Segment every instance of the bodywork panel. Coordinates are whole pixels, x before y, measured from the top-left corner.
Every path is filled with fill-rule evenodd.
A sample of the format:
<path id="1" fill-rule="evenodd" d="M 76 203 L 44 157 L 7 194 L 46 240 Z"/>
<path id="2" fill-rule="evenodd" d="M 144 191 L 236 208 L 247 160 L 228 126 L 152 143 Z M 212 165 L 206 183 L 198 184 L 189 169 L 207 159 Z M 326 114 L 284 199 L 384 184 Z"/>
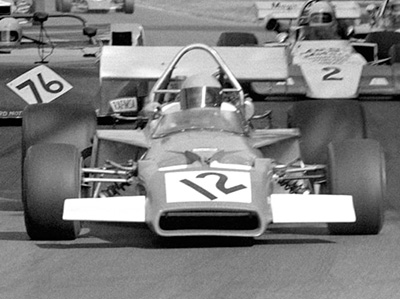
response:
<path id="1" fill-rule="evenodd" d="M 99 109 L 99 103 L 97 99 L 99 92 L 98 74 L 99 68 L 95 58 L 91 57 L 84 57 L 84 52 L 80 49 L 55 49 L 51 57 L 47 61 L 49 62 L 42 65 L 37 63 L 40 59 L 36 50 L 28 49 L 20 49 L 12 52 L 12 54 L 0 54 L 0 62 L 3 68 L 8 71 L 0 73 L 1 82 L 0 87 L 2 98 L 0 105 L 0 118 L 20 118 L 23 110 L 26 106 L 30 104 L 46 102 L 47 95 L 51 95 L 54 102 L 62 102 L 74 104 L 92 104 Z M 60 77 L 54 77 L 52 73 L 44 72 L 41 70 L 31 77 L 21 77 L 28 72 L 40 67 L 49 68 Z M 19 84 L 19 94 L 15 93 L 8 85 L 20 77 L 22 78 Z M 55 82 L 53 88 L 58 84 L 57 93 L 52 93 L 45 90 L 45 86 L 50 82 Z M 73 87 L 69 91 L 63 92 L 66 86 L 66 82 Z M 39 80 L 41 75 L 43 81 Z M 61 77 L 63 81 L 58 78 Z"/>
<path id="2" fill-rule="evenodd" d="M 268 167 L 268 160 L 262 168 L 253 168 L 247 171 L 206 167 L 193 167 L 189 169 L 166 172 L 159 170 L 149 162 L 139 163 L 139 171 L 148 188 L 148 199 L 146 207 L 146 221 L 157 234 L 166 236 L 181 235 L 219 235 L 242 236 L 257 236 L 264 232 L 266 226 L 272 219 L 268 216 L 269 210 L 267 196 L 270 192 L 271 186 L 267 183 L 273 173 L 266 171 Z M 222 179 L 226 179 L 226 183 L 219 187 L 218 182 Z M 188 185 L 188 181 L 192 181 L 195 185 Z M 204 189 L 208 192 L 198 192 Z M 224 218 L 227 222 L 221 223 Z M 238 221 L 232 221 L 237 217 Z M 229 222 L 230 226 L 224 226 Z"/>
<path id="3" fill-rule="evenodd" d="M 296 19 L 299 15 L 301 11 L 302 6 L 304 5 L 303 1 L 262 1 L 264 2 L 256 1 L 255 5 L 258 11 L 258 19 L 263 19 L 268 16 L 278 19 L 285 20 L 291 20 Z M 360 19 L 362 12 L 360 7 L 358 3 L 354 1 L 330 1 L 334 7 L 336 12 L 336 17 L 339 19 Z"/>
<path id="4" fill-rule="evenodd" d="M 145 222 L 160 236 L 230 236 L 253 237 L 259 236 L 266 230 L 269 223 L 343 221 L 355 221 L 351 196 L 338 197 L 329 195 L 319 196 L 292 195 L 277 185 L 273 178 L 273 165 L 277 162 L 288 163 L 300 155 L 298 143 L 299 133 L 298 129 L 271 129 L 269 130 L 257 130 L 249 136 L 224 132 L 193 131 L 177 133 L 171 136 L 162 138 L 150 138 L 147 131 L 139 130 L 102 130 L 97 132 L 94 151 L 98 168 L 109 159 L 138 159 L 138 182 L 146 191 L 146 196 L 137 194 L 124 197 L 81 199 L 66 199 L 64 207 L 64 219 L 71 220 Z M 137 158 L 140 151 L 147 151 L 141 158 Z"/>

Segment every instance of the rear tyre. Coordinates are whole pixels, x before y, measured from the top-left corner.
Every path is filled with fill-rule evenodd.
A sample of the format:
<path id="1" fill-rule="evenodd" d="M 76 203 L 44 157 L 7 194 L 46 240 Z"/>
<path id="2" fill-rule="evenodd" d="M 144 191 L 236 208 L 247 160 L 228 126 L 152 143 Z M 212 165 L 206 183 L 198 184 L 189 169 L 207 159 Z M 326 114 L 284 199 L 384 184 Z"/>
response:
<path id="1" fill-rule="evenodd" d="M 56 0 L 55 4 L 55 8 L 57 12 L 63 11 L 62 10 L 62 0 Z"/>
<path id="2" fill-rule="evenodd" d="M 390 57 L 390 48 L 394 45 L 400 43 L 400 33 L 390 30 L 386 30 L 388 31 L 375 31 L 371 32 L 366 36 L 365 41 L 365 42 L 369 43 L 373 43 L 377 44 L 378 52 L 378 59 L 385 59 Z"/>
<path id="3" fill-rule="evenodd" d="M 301 135 L 300 150 L 303 161 L 307 164 L 326 164 L 328 160 L 326 147 L 332 142 L 338 142 L 349 139 L 361 139 L 366 138 L 366 131 L 364 117 L 364 112 L 359 102 L 351 100 L 308 100 L 295 103 L 288 114 L 288 126 L 292 128 L 299 128 Z"/>
<path id="4" fill-rule="evenodd" d="M 244 32 L 222 32 L 217 42 L 217 46 L 254 46 L 258 44 L 258 40 L 256 36 L 252 33 Z"/>
<path id="5" fill-rule="evenodd" d="M 378 234 L 382 228 L 383 222 L 383 206 L 386 182 L 384 157 L 382 148 L 377 141 L 366 139 L 361 140 L 347 140 L 343 142 L 330 144 L 329 147 L 329 165 L 330 189 L 332 194 L 352 195 L 356 214 L 356 222 L 352 223 L 332 223 L 328 224 L 329 231 L 333 234 Z"/>
<path id="6" fill-rule="evenodd" d="M 390 62 L 392 65 L 396 63 L 400 63 L 400 44 L 395 44 L 390 48 L 389 52 L 390 58 L 391 56 L 391 60 Z"/>
<path id="7" fill-rule="evenodd" d="M 75 105 L 56 103 L 51 103 L 47 104 L 39 104 L 27 106 L 23 113 L 22 134 L 22 159 L 24 159 L 25 154 L 30 146 L 41 143 L 63 143 L 75 145 L 79 150 L 83 150 L 91 146 L 91 141 L 95 133 L 97 122 L 95 111 L 91 105 Z"/>
<path id="8" fill-rule="evenodd" d="M 134 0 L 124 0 L 124 4 L 123 9 L 126 14 L 133 14 L 134 12 Z"/>
<path id="9" fill-rule="evenodd" d="M 72 1 L 74 0 L 60 0 L 60 3 L 58 5 L 61 12 L 67 13 L 71 12 L 72 6 Z M 57 5 L 57 2 L 56 3 Z"/>
<path id="10" fill-rule="evenodd" d="M 23 200 L 25 224 L 27 232 L 30 238 L 34 240 L 72 240 L 76 238 L 80 231 L 80 223 L 76 221 L 65 221 L 62 219 L 64 200 L 67 198 L 75 198 L 80 197 L 81 181 L 81 157 L 80 153 L 76 147 L 72 145 L 62 144 L 39 144 L 30 147 L 25 158 L 23 180 Z"/>

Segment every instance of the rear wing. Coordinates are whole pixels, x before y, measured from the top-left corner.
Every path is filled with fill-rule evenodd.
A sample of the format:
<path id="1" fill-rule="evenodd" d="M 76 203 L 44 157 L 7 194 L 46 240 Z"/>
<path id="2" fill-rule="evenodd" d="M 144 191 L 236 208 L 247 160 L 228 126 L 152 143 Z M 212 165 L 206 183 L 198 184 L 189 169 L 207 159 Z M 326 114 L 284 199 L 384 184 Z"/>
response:
<path id="1" fill-rule="evenodd" d="M 102 52 L 100 66 L 100 79 L 102 83 L 108 80 L 147 80 L 145 81 L 157 80 L 182 47 L 132 47 L 104 46 Z M 238 81 L 278 81 L 285 80 L 288 75 L 287 64 L 288 66 L 286 48 L 284 46 L 271 48 L 261 47 L 213 47 L 218 53 L 230 69 Z M 174 76 L 179 77 L 185 77 L 193 74 L 215 70 L 217 65 L 208 54 L 201 51 L 194 51 L 182 59 L 174 71 Z"/>
<path id="2" fill-rule="evenodd" d="M 101 107 L 105 109 L 110 101 L 121 96 L 121 91 L 136 82 L 136 89 L 138 98 L 149 95 L 148 83 L 157 81 L 183 47 L 142 47 L 104 46 L 102 52 L 100 63 Z M 288 76 L 287 48 L 283 46 L 276 47 L 213 47 L 232 73 L 238 82 L 275 81 L 284 81 Z M 178 62 L 173 71 L 171 80 L 180 80 L 191 75 L 204 72 L 211 74 L 218 72 L 218 65 L 212 57 L 204 51 L 194 50 L 187 54 Z M 105 115 L 110 111 L 100 110 L 99 115 Z"/>
<path id="3" fill-rule="evenodd" d="M 257 15 L 258 19 L 264 19 L 268 16 L 280 20 L 293 20 L 298 18 L 300 14 L 301 10 L 305 3 L 306 2 L 300 1 L 265 1 L 261 2 L 254 2 L 257 10 Z M 334 6 L 337 19 L 360 19 L 362 14 L 361 8 L 357 2 L 353 1 L 329 1 Z"/>

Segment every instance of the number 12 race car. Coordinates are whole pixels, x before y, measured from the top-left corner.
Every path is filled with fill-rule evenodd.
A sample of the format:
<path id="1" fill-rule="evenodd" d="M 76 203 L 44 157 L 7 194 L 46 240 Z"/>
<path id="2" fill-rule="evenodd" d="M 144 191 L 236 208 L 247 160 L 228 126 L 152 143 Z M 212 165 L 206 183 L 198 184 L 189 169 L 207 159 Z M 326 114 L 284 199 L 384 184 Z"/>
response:
<path id="1" fill-rule="evenodd" d="M 102 129 L 96 127 L 96 114 L 90 108 L 64 105 L 60 103 L 38 104 L 28 106 L 23 113 L 23 200 L 26 229 L 31 239 L 40 240 L 76 239 L 83 221 L 132 222 L 145 222 L 158 236 L 220 236 L 257 237 L 264 233 L 271 223 L 327 223 L 330 232 L 337 234 L 377 234 L 383 224 L 382 209 L 385 186 L 385 169 L 382 149 L 378 142 L 369 139 L 340 137 L 330 144 L 322 144 L 321 151 L 327 152 L 324 164 L 306 163 L 303 155 L 313 156 L 311 149 L 318 140 L 303 139 L 302 135 L 312 135 L 313 129 L 300 124 L 298 128 L 271 128 L 255 129 L 253 123 L 259 116 L 254 115 L 255 106 L 244 94 L 240 83 L 266 80 L 281 81 L 288 77 L 287 64 L 275 64 L 286 58 L 284 48 L 242 47 L 211 47 L 201 44 L 193 44 L 181 49 L 174 47 L 103 47 L 100 73 L 102 84 L 123 82 L 123 80 L 154 81 L 141 116 L 131 116 L 121 113 L 115 116 L 121 124 Z M 313 118 L 321 109 L 302 111 L 311 104 L 299 102 L 292 110 L 292 121 Z M 350 101 L 339 105 L 351 113 L 348 123 L 354 123 L 358 109 L 356 103 Z M 327 118 L 326 112 L 318 126 L 325 127 Z M 335 110 L 339 106 L 329 103 L 325 110 Z"/>

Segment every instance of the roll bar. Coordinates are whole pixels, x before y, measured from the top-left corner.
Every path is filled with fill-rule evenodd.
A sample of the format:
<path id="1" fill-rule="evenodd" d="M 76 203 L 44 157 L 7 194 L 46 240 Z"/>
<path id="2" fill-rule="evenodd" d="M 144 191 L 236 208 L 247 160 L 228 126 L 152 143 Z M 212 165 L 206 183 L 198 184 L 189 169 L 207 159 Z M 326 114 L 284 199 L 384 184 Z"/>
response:
<path id="1" fill-rule="evenodd" d="M 154 85 L 150 93 L 149 98 L 149 102 L 155 102 L 157 94 L 174 93 L 179 93 L 180 89 L 175 89 L 169 90 L 165 89 L 169 80 L 171 79 L 172 73 L 179 62 L 184 55 L 191 51 L 196 50 L 201 50 L 207 52 L 214 60 L 218 65 L 222 71 L 228 78 L 228 79 L 233 86 L 233 88 L 226 89 L 222 89 L 223 92 L 238 92 L 239 96 L 239 103 L 242 108 L 244 105 L 244 94 L 243 90 L 241 86 L 231 71 L 216 50 L 209 46 L 204 44 L 192 44 L 185 47 L 177 53 L 174 58 L 167 67 L 161 76 Z"/>

